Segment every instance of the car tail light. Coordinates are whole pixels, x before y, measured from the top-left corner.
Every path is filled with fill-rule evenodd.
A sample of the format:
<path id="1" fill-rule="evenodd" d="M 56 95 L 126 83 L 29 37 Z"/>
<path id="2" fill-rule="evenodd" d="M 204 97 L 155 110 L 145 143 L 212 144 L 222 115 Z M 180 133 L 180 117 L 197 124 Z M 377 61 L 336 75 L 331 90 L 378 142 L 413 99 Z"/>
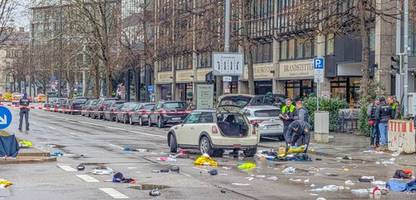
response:
<path id="1" fill-rule="evenodd" d="M 217 126 L 213 125 L 215 126 L 212 126 L 212 133 L 214 134 L 218 134 L 219 131 L 218 130 Z"/>
<path id="2" fill-rule="evenodd" d="M 261 120 L 252 120 L 251 119 L 250 124 L 255 125 L 257 125 L 261 123 L 262 122 L 264 121 Z"/>

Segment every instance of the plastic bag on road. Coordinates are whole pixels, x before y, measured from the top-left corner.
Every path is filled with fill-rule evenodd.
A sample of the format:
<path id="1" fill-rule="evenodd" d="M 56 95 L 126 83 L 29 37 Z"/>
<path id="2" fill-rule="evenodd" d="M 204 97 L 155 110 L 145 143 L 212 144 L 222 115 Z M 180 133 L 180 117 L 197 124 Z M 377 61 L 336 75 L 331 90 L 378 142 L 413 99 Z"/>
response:
<path id="1" fill-rule="evenodd" d="M 22 148 L 29 148 L 33 147 L 33 143 L 31 141 L 22 139 L 20 140 L 19 141 L 19 146 Z"/>
<path id="2" fill-rule="evenodd" d="M 0 188 L 6 188 L 12 185 L 13 185 L 13 183 L 9 181 L 4 179 L 0 179 Z"/>
<path id="3" fill-rule="evenodd" d="M 99 167 L 94 169 L 90 172 L 97 175 L 109 175 L 113 173 L 113 169 L 112 169 L 108 167 Z"/>
<path id="4" fill-rule="evenodd" d="M 312 192 L 335 192 L 339 190 L 343 190 L 346 189 L 342 186 L 331 185 L 327 185 L 321 188 L 318 188 L 310 190 Z"/>
<path id="5" fill-rule="evenodd" d="M 249 162 L 242 164 L 238 166 L 238 169 L 243 170 L 251 170 L 255 168 L 256 168 L 256 164 L 254 163 Z"/>
<path id="6" fill-rule="evenodd" d="M 296 172 L 296 168 L 292 167 L 288 167 L 286 168 L 281 172 L 286 175 L 297 173 Z"/>
<path id="7" fill-rule="evenodd" d="M 202 155 L 195 160 L 194 165 L 207 166 L 217 167 L 218 165 L 217 161 L 216 161 L 213 159 L 207 154 L 204 154 Z"/>

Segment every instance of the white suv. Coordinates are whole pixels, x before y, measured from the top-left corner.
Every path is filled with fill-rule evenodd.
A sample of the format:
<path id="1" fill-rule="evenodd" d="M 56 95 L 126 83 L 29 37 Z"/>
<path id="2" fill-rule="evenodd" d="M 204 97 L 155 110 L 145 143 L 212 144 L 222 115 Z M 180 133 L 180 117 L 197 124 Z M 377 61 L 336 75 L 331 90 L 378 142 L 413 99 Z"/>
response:
<path id="1" fill-rule="evenodd" d="M 212 156 L 222 156 L 225 150 L 243 150 L 245 156 L 250 157 L 255 155 L 260 138 L 253 125 L 250 124 L 246 116 L 242 115 L 239 108 L 226 108 L 224 107 L 217 110 L 196 110 L 190 113 L 183 123 L 172 127 L 168 133 L 168 143 L 171 152 L 177 152 L 178 148 L 199 149 L 202 154 L 206 153 Z"/>

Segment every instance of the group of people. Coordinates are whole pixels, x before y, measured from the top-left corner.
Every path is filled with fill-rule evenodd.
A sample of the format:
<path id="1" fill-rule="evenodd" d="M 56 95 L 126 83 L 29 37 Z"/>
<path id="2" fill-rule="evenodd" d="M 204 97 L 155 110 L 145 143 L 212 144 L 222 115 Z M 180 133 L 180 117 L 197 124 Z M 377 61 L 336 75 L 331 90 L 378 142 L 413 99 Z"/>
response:
<path id="1" fill-rule="evenodd" d="M 382 97 L 376 98 L 373 103 L 368 106 L 367 111 L 368 119 L 368 123 L 370 127 L 370 145 L 375 148 L 383 150 L 387 147 L 388 141 L 388 121 L 392 119 L 396 119 L 400 114 L 400 110 L 398 109 L 399 105 L 397 101 L 394 96 L 390 96 L 386 98 Z"/>
<path id="2" fill-rule="evenodd" d="M 304 107 L 301 99 L 295 100 L 295 104 L 293 104 L 292 100 L 289 98 L 285 100 L 285 104 L 282 106 L 281 111 L 280 118 L 283 122 L 284 126 L 284 136 L 286 143 L 286 150 L 293 146 L 297 146 L 306 145 L 306 147 L 309 143 L 310 137 L 310 132 L 311 127 L 309 123 L 309 115 L 308 110 Z M 307 146 L 304 151 L 307 152 Z"/>

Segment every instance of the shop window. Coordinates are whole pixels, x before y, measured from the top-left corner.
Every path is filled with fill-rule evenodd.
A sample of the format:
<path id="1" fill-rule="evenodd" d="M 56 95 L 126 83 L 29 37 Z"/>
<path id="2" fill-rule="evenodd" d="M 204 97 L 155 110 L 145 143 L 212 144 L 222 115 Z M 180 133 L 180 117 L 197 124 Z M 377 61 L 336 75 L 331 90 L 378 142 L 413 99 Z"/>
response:
<path id="1" fill-rule="evenodd" d="M 285 81 L 285 95 L 290 98 L 292 98 L 305 97 L 310 95 L 315 92 L 313 80 L 295 80 L 293 81 Z"/>
<path id="2" fill-rule="evenodd" d="M 352 107 L 356 107 L 354 106 L 358 105 L 359 99 L 360 79 L 359 77 L 338 77 L 331 80 L 331 94 L 333 98 L 337 98 L 346 100 L 350 105 Z"/>

